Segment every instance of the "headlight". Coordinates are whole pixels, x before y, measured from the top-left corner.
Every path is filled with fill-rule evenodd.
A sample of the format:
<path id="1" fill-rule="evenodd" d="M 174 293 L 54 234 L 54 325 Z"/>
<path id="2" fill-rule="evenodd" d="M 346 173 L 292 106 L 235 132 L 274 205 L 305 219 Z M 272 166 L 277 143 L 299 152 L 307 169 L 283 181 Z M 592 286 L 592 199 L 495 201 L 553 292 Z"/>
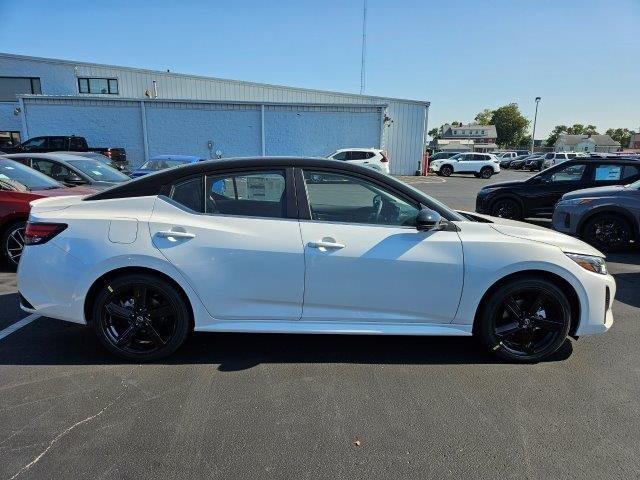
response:
<path id="1" fill-rule="evenodd" d="M 588 204 L 594 201 L 596 199 L 592 198 L 578 198 L 576 199 L 560 200 L 559 204 L 572 206 L 579 205 Z"/>
<path id="2" fill-rule="evenodd" d="M 596 273 L 605 275 L 608 273 L 605 261 L 602 257 L 570 253 L 566 253 L 567 256 L 583 268 L 589 271 Z"/>

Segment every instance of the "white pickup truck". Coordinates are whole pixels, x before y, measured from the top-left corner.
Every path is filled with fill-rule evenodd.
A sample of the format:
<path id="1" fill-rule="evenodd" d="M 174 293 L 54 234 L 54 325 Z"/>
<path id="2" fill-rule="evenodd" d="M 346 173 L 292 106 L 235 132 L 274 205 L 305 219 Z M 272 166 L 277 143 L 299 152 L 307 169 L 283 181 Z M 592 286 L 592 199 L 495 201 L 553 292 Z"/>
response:
<path id="1" fill-rule="evenodd" d="M 460 153 L 447 159 L 430 161 L 429 170 L 441 176 L 447 177 L 454 173 L 472 173 L 478 178 L 482 178 L 486 179 L 491 178 L 491 176 L 500 172 L 500 167 L 495 156 L 490 154 L 476 153 Z"/>

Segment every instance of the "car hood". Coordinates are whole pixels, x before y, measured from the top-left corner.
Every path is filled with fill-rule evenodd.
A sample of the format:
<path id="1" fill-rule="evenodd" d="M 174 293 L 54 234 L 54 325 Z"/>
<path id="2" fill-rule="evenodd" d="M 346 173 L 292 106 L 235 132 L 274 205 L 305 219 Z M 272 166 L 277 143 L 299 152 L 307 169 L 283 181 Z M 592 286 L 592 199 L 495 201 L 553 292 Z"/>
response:
<path id="1" fill-rule="evenodd" d="M 499 188 L 504 187 L 520 186 L 525 183 L 524 181 L 517 180 L 513 181 L 499 182 L 482 187 L 481 191 L 485 191 L 491 189 Z"/>
<path id="2" fill-rule="evenodd" d="M 498 233 L 509 236 L 552 245 L 560 248 L 563 252 L 597 256 L 605 258 L 604 254 L 590 245 L 578 239 L 555 231 L 544 227 L 523 222 L 484 215 L 476 213 L 469 213 L 471 216 L 480 217 L 490 222 L 487 225 Z"/>
<path id="3" fill-rule="evenodd" d="M 607 186 L 590 188 L 573 191 L 563 195 L 562 199 L 565 200 L 578 198 L 593 197 L 601 197 L 614 195 L 620 192 L 625 190 L 625 187 L 621 185 L 615 186 Z"/>

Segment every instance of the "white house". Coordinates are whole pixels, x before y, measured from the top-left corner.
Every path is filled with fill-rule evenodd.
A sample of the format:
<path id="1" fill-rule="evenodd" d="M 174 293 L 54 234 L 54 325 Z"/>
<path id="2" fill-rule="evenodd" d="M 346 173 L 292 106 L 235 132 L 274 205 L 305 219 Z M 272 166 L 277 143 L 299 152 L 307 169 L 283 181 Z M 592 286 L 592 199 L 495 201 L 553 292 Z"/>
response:
<path id="1" fill-rule="evenodd" d="M 564 152 L 568 151 L 579 152 L 616 152 L 620 147 L 620 143 L 614 140 L 608 135 L 574 135 L 562 134 L 558 139 L 554 145 L 554 150 L 557 152 Z"/>

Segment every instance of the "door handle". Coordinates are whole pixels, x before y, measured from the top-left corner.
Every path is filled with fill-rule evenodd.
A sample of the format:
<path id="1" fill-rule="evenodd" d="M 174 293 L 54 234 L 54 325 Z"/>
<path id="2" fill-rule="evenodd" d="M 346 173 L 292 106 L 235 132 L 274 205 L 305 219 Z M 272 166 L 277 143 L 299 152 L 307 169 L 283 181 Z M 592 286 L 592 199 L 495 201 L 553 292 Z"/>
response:
<path id="1" fill-rule="evenodd" d="M 178 231 L 171 230 L 167 231 L 158 231 L 157 234 L 160 237 L 165 238 L 186 239 L 195 238 L 195 234 L 183 231 Z"/>
<path id="2" fill-rule="evenodd" d="M 345 248 L 346 245 L 340 243 L 327 241 L 318 241 L 316 242 L 309 242 L 308 245 L 309 247 L 314 248 L 323 249 L 321 248 L 328 249 L 340 249 Z"/>

